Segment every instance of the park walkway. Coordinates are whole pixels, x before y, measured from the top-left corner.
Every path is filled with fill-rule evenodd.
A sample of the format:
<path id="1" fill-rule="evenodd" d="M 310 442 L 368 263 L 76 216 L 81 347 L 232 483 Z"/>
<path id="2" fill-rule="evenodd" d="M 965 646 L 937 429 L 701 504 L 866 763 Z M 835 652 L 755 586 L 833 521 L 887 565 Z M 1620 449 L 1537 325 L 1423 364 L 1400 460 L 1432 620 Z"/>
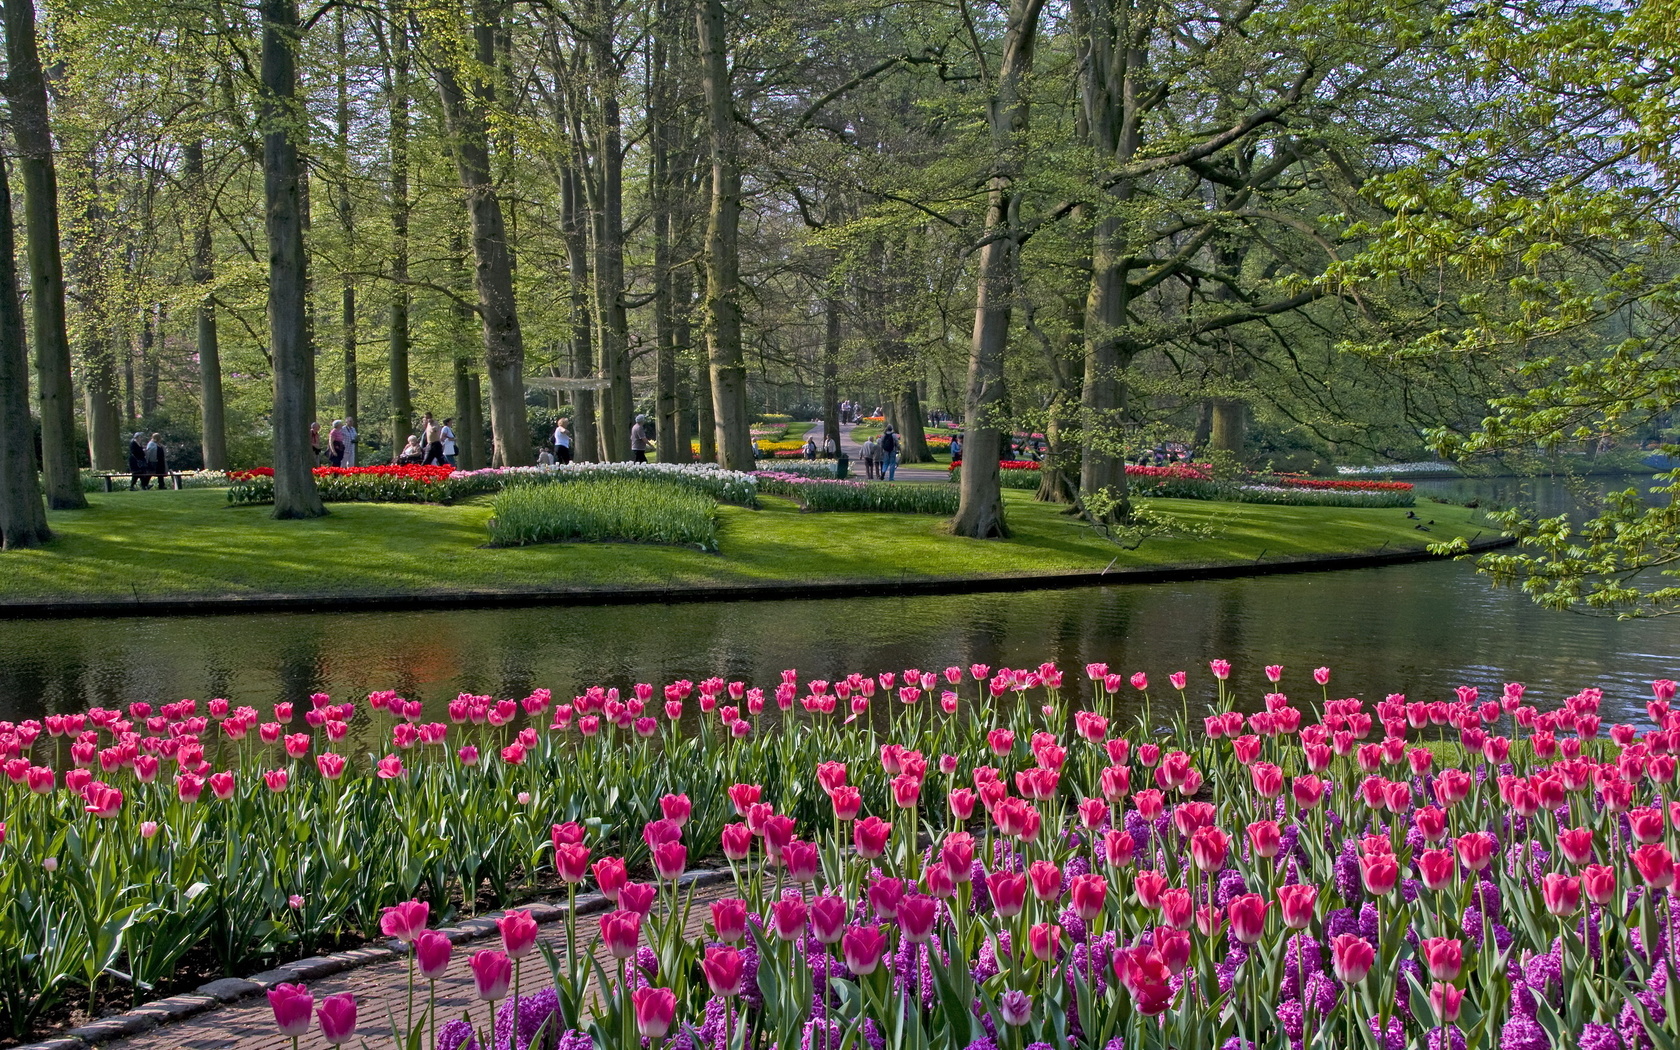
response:
<path id="1" fill-rule="evenodd" d="M 897 480 L 924 482 L 944 482 L 948 480 L 948 471 L 935 464 L 927 465 L 899 466 L 896 472 Z M 861 479 L 863 470 L 860 456 L 861 444 L 852 437 L 857 424 L 840 424 L 841 448 L 850 459 L 850 475 Z M 807 432 L 805 436 L 813 438 L 821 446 L 823 439 L 823 424 L 818 420 Z"/>
<path id="2" fill-rule="evenodd" d="M 291 1050 L 291 1040 L 278 1033 L 266 995 L 260 992 L 203 1013 L 128 1038 L 101 1044 L 111 1050 Z M 340 992 L 353 992 L 359 1010 L 355 1045 L 381 1045 L 390 1041 L 392 1018 L 400 1028 L 407 1014 L 408 962 L 406 956 L 304 981 L 318 1002 Z M 448 976 L 437 983 L 439 1026 L 469 1010 L 476 1026 L 488 1028 L 488 1005 L 477 999 L 467 959 L 476 950 L 501 947 L 498 936 L 492 935 L 456 944 Z M 734 893 L 727 879 L 695 884 L 685 933 L 692 938 L 703 931 L 709 916 L 708 903 Z M 529 996 L 551 985 L 547 964 L 539 950 L 524 958 L 521 991 Z M 616 964 L 600 948 L 597 935 L 599 908 L 586 915 L 581 907 L 577 923 L 579 942 L 591 946 L 609 973 Z M 540 924 L 539 942 L 563 954 L 567 942 L 564 918 Z M 423 1002 L 426 983 L 421 979 L 415 992 Z M 305 1038 L 304 1045 L 317 1045 L 318 1031 Z"/>

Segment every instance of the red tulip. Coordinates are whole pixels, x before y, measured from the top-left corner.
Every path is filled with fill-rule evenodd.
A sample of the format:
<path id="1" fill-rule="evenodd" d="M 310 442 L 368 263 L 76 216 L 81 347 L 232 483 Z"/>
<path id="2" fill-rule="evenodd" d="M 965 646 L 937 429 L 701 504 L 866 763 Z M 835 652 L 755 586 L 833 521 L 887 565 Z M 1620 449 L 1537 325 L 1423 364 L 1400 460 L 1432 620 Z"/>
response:
<path id="1" fill-rule="evenodd" d="M 844 961 L 854 976 L 867 976 L 877 968 L 886 949 L 886 937 L 878 926 L 855 927 L 845 932 L 841 942 Z"/>
<path id="2" fill-rule="evenodd" d="M 1133 998 L 1135 1007 L 1143 1016 L 1154 1017 L 1166 1012 L 1172 996 L 1170 981 L 1172 973 L 1161 953 L 1142 945 L 1133 948 L 1120 950 L 1115 953 L 1113 967 L 1117 980 Z"/>
<path id="3" fill-rule="evenodd" d="M 1263 820 L 1249 824 L 1246 830 L 1252 853 L 1258 857 L 1268 859 L 1276 857 L 1280 848 L 1281 833 L 1278 824 L 1271 820 Z"/>
<path id="4" fill-rule="evenodd" d="M 276 1024 L 281 1034 L 295 1039 L 308 1033 L 312 1023 L 313 997 L 304 984 L 279 984 L 266 993 L 273 1012 Z"/>
<path id="5" fill-rule="evenodd" d="M 601 938 L 609 954 L 618 959 L 629 959 L 635 956 L 639 942 L 642 916 L 635 912 L 621 909 L 602 915 L 599 920 Z"/>
<path id="6" fill-rule="evenodd" d="M 1332 968 L 1337 978 L 1347 984 L 1356 984 L 1364 980 L 1375 962 L 1375 953 L 1370 943 L 1356 934 L 1344 933 L 1336 936 L 1331 941 Z"/>
<path id="7" fill-rule="evenodd" d="M 622 858 L 608 857 L 595 861 L 593 871 L 597 884 L 602 894 L 611 901 L 618 901 L 622 889 L 628 880 L 626 864 Z"/>
<path id="8" fill-rule="evenodd" d="M 655 848 L 652 854 L 652 863 L 657 877 L 666 881 L 673 881 L 681 877 L 686 870 L 687 860 L 687 848 L 681 842 L 666 842 Z"/>
<path id="9" fill-rule="evenodd" d="M 1455 840 L 1455 845 L 1460 861 L 1471 871 L 1478 872 L 1484 869 L 1491 862 L 1495 844 L 1491 836 L 1484 832 L 1474 832 L 1461 836 Z"/>
<path id="10" fill-rule="evenodd" d="M 469 958 L 468 963 L 474 977 L 476 992 L 479 999 L 492 1002 L 505 998 L 513 976 L 513 960 L 503 952 L 487 949 L 476 952 Z"/>
<path id="11" fill-rule="evenodd" d="M 317 1016 L 323 1038 L 329 1044 L 337 1046 L 349 1041 L 355 1034 L 357 1022 L 357 1012 L 355 1000 L 351 993 L 345 992 L 327 998 L 318 1007 Z"/>
<path id="12" fill-rule="evenodd" d="M 904 940 L 910 943 L 920 943 L 929 940 L 938 912 L 938 905 L 935 899 L 928 896 L 912 895 L 904 898 L 898 906 L 896 917 Z"/>
<path id="13" fill-rule="evenodd" d="M 453 944 L 445 934 L 434 930 L 423 930 L 413 939 L 412 948 L 415 955 L 418 969 L 424 978 L 435 981 L 442 978 L 447 971 L 452 954 Z"/>
<path id="14" fill-rule="evenodd" d="M 631 1003 L 639 1035 L 650 1040 L 661 1040 L 669 1031 L 673 1022 L 676 1009 L 676 995 L 671 989 L 648 987 L 640 987 L 631 992 Z"/>
<path id="15" fill-rule="evenodd" d="M 1309 884 L 1292 884 L 1279 887 L 1277 893 L 1281 919 L 1285 927 L 1296 930 L 1306 929 L 1314 917 L 1319 888 Z"/>

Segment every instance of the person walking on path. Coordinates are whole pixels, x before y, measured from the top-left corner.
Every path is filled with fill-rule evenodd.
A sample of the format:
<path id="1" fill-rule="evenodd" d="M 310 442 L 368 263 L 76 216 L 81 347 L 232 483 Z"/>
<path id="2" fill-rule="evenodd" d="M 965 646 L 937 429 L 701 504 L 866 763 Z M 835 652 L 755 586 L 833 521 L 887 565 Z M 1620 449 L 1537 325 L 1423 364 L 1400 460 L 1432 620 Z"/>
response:
<path id="1" fill-rule="evenodd" d="M 148 473 L 158 478 L 158 490 L 164 490 L 164 479 L 168 473 L 165 450 L 159 433 L 153 432 L 145 450 L 146 464 Z"/>
<path id="2" fill-rule="evenodd" d="M 143 433 L 135 432 L 132 436 L 128 451 L 128 463 L 131 475 L 130 490 L 134 490 L 136 482 L 140 482 L 140 487 L 150 489 L 150 476 L 147 470 Z"/>
<path id="3" fill-rule="evenodd" d="M 553 437 L 553 442 L 555 446 L 555 459 L 557 464 L 566 465 L 573 461 L 572 440 L 569 430 L 569 418 L 558 418 Z"/>
<path id="4" fill-rule="evenodd" d="M 867 480 L 878 480 L 881 448 L 875 438 L 870 436 L 860 448 L 860 458 L 863 462 Z"/>
<path id="5" fill-rule="evenodd" d="M 422 423 L 421 441 L 424 452 L 422 465 L 444 465 L 443 449 L 441 431 L 430 412 L 423 414 Z"/>
<path id="6" fill-rule="evenodd" d="M 635 417 L 635 421 L 630 432 L 631 461 L 641 463 L 646 463 L 649 444 L 645 426 L 647 419 L 646 414 L 640 414 Z"/>
<path id="7" fill-rule="evenodd" d="M 445 418 L 440 433 L 440 438 L 442 445 L 442 456 L 445 462 L 453 468 L 460 450 L 452 427 L 453 418 Z"/>
<path id="8" fill-rule="evenodd" d="M 359 433 L 355 425 L 354 417 L 348 417 L 343 428 L 345 436 L 345 450 L 342 465 L 346 468 L 352 468 L 356 466 L 357 452 L 357 444 Z"/>
<path id="9" fill-rule="evenodd" d="M 334 468 L 342 467 L 347 444 L 343 420 L 334 420 L 328 435 L 328 457 L 329 465 Z"/>
<path id="10" fill-rule="evenodd" d="M 319 465 L 321 457 L 321 429 L 318 420 L 310 424 L 309 437 L 312 453 L 312 465 Z"/>
<path id="11" fill-rule="evenodd" d="M 881 460 L 881 467 L 880 472 L 883 479 L 889 481 L 895 480 L 898 463 L 899 447 L 899 438 L 889 425 L 885 429 L 880 442 Z"/>

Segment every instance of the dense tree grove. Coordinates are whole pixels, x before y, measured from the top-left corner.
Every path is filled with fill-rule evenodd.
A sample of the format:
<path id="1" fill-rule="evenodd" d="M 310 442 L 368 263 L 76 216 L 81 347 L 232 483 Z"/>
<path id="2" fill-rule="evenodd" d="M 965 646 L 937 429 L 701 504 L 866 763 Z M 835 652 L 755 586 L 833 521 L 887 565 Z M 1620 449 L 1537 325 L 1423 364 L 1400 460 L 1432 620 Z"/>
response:
<path id="1" fill-rule="evenodd" d="M 322 513 L 309 473 L 308 424 L 355 416 L 366 462 L 392 459 L 423 412 L 455 418 L 465 466 L 529 464 L 559 414 L 570 416 L 580 459 L 626 459 L 635 416 L 655 421 L 659 459 L 750 466 L 753 416 L 777 411 L 834 424 L 840 399 L 881 407 L 919 460 L 930 409 L 964 421 L 968 454 L 955 532 L 1007 535 L 995 464 L 1012 433 L 1043 434 L 1048 462 L 1040 495 L 1102 522 L 1127 519 L 1126 457 L 1168 439 L 1224 459 L 1297 470 L 1451 453 L 1579 451 L 1673 439 L 1680 366 L 1675 359 L 1675 3 L 1292 0 L 954 0 L 950 3 L 621 0 L 4 0 L 6 134 L 23 316 L 9 318 L 0 270 L 0 519 L 9 546 L 45 536 L 19 477 L 40 470 L 51 507 L 82 502 L 78 466 L 120 471 L 129 431 L 161 431 L 182 465 L 276 466 L 281 516 Z M 1665 564 L 1679 529 L 1623 506 L 1648 532 L 1564 580 L 1566 534 L 1536 561 L 1502 565 L 1567 604 L 1598 587 L 1588 578 Z M 37 429 L 27 441 L 14 414 L 28 403 Z M 34 372 L 12 366 L 27 335 Z"/>

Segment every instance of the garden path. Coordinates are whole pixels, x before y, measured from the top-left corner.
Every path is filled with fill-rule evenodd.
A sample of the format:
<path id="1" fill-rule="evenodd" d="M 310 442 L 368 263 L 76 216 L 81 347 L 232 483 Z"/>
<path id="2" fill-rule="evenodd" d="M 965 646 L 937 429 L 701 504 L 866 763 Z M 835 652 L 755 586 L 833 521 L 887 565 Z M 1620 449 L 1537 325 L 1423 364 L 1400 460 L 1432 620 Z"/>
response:
<path id="1" fill-rule="evenodd" d="M 291 1050 L 292 1042 L 277 1031 L 266 995 L 258 994 L 126 1039 L 103 1044 L 104 1050 Z M 355 1045 L 379 1046 L 391 1038 L 391 1019 L 400 1027 L 407 1010 L 409 961 L 402 957 L 306 982 L 318 1003 L 326 997 L 346 991 L 353 993 L 359 1010 Z M 492 937 L 456 945 L 448 976 L 437 983 L 439 1026 L 469 1010 L 476 1026 L 488 1027 L 487 1004 L 478 1000 L 466 959 L 476 950 L 499 947 L 499 939 Z M 708 902 L 734 894 L 733 885 L 727 881 L 695 888 L 685 934 L 691 938 L 701 932 L 709 916 Z M 522 990 L 529 995 L 550 985 L 546 962 L 538 950 L 523 960 Z M 616 964 L 602 950 L 596 937 L 599 912 L 578 917 L 579 940 L 591 945 L 609 972 Z M 566 923 L 562 920 L 541 925 L 538 942 L 563 952 L 566 941 Z M 318 1028 L 300 1041 L 303 1047 L 323 1046 Z M 425 998 L 425 981 L 417 981 L 416 999 Z"/>
<path id="2" fill-rule="evenodd" d="M 901 465 L 896 472 L 898 479 L 922 482 L 943 482 L 948 480 L 947 470 L 937 466 L 905 466 Z M 842 424 L 840 428 L 842 449 L 850 459 L 852 477 L 860 476 L 862 467 L 859 457 L 862 445 L 851 436 L 857 424 Z M 820 443 L 823 435 L 823 424 L 819 421 L 807 432 Z"/>

